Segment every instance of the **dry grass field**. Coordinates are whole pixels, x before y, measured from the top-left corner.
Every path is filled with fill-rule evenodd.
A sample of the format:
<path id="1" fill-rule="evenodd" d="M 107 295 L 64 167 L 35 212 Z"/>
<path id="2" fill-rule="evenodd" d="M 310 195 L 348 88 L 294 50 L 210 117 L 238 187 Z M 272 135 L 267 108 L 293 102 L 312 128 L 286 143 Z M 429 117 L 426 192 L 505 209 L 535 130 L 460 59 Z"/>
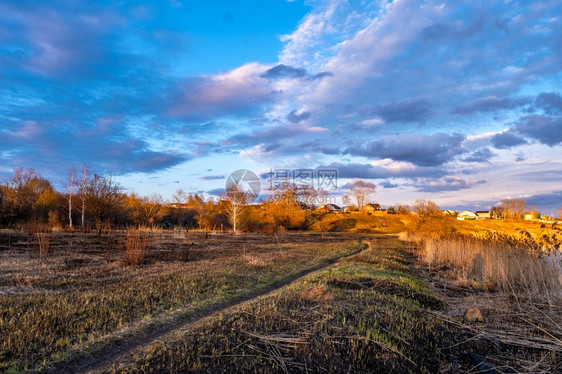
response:
<path id="1" fill-rule="evenodd" d="M 462 339 L 462 333 L 431 313 L 444 307 L 440 300 L 436 299 L 425 284 L 413 274 L 407 264 L 411 260 L 405 245 L 392 238 L 378 237 L 371 240 L 370 249 L 352 257 L 339 261 L 333 266 L 317 272 L 270 295 L 248 302 L 169 335 L 137 352 L 126 360 L 107 370 L 111 372 L 158 372 L 170 370 L 174 372 L 229 372 L 234 368 L 240 372 L 393 372 L 404 373 L 435 372 L 453 366 L 458 369 L 469 368 L 462 362 L 453 363 L 452 357 L 456 350 L 442 348 L 453 345 Z"/>
<path id="2" fill-rule="evenodd" d="M 115 231 L 100 234 L 60 232 L 29 233 L 9 231 L 0 232 L 0 372 L 227 372 L 235 368 L 240 372 L 348 372 L 449 373 L 482 372 L 513 373 L 556 372 L 562 370 L 562 291 L 557 244 L 559 229 L 549 226 L 526 226 L 527 222 L 459 222 L 455 220 L 416 222 L 410 216 L 323 216 L 324 232 L 291 232 L 277 235 L 188 232 Z M 465 313 L 468 308 L 477 308 L 484 317 L 478 322 L 466 320 Z M 414 227 L 419 229 L 397 237 L 387 233 Z"/>
<path id="3" fill-rule="evenodd" d="M 357 250 L 358 244 L 354 240 L 335 235 L 317 234 L 285 235 L 281 236 L 214 234 L 207 237 L 205 233 L 153 233 L 149 232 L 133 233 L 116 232 L 104 234 L 100 237 L 91 234 L 54 232 L 40 236 L 4 231 L 0 238 L 0 371 L 38 370 L 58 362 L 64 363 L 86 352 L 94 352 L 126 336 L 182 315 L 188 315 L 271 287 L 296 274 L 328 263 L 333 259 Z M 39 247 L 47 242 L 50 244 L 47 252 Z"/>

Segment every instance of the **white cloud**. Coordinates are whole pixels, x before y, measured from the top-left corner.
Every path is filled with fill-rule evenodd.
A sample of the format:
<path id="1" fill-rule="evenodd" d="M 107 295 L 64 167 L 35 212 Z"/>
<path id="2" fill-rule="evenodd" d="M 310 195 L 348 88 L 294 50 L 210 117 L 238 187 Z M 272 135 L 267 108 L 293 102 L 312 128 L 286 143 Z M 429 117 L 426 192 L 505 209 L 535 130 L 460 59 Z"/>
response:
<path id="1" fill-rule="evenodd" d="M 378 125 L 383 124 L 386 122 L 381 118 L 377 117 L 375 118 L 367 119 L 360 122 L 360 124 L 369 126 L 374 125 Z"/>
<path id="2" fill-rule="evenodd" d="M 380 167 L 389 170 L 397 171 L 402 170 L 402 171 L 407 170 L 412 171 L 416 169 L 416 165 L 409 162 L 399 161 L 395 161 L 391 159 L 387 158 L 379 160 L 369 163 L 374 167 Z"/>

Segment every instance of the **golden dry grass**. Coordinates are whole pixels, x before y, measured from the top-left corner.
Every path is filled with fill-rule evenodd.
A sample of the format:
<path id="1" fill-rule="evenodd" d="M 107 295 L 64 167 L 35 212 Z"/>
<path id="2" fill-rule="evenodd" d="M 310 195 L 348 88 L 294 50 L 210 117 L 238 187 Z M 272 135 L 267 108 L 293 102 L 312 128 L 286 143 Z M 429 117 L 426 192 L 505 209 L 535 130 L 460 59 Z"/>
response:
<path id="1" fill-rule="evenodd" d="M 383 234 L 397 234 L 405 229 L 404 221 L 407 217 L 396 215 L 390 215 L 384 212 L 376 212 L 370 215 L 361 213 L 325 213 L 317 215 L 317 220 L 312 226 L 312 230 L 317 231 L 340 232 Z"/>
<path id="2" fill-rule="evenodd" d="M 467 234 L 451 231 L 441 233 L 437 232 L 406 232 L 401 235 L 401 239 L 418 243 L 417 252 L 420 259 L 431 267 L 447 266 L 458 278 L 459 282 L 489 289 L 499 288 L 503 291 L 516 295 L 525 294 L 530 297 L 554 301 L 562 300 L 562 269 L 560 265 L 560 239 L 554 231 L 542 226 L 534 229 L 535 237 L 528 231 L 519 229 L 510 235 L 499 232 L 474 230 Z M 491 224 L 489 220 L 486 227 L 493 226 L 497 228 L 503 223 Z"/>
<path id="3" fill-rule="evenodd" d="M 461 236 L 450 238 L 437 239 L 431 238 L 425 239 L 422 245 L 420 255 L 423 261 L 432 266 L 446 264 L 453 265 L 460 277 L 470 283 L 476 283 L 491 288 L 499 287 L 502 291 L 515 293 L 522 292 L 534 297 L 543 297 L 549 300 L 557 300 L 561 298 L 562 292 L 561 274 L 558 268 L 554 266 L 543 256 L 538 256 L 529 251 L 527 247 L 520 245 L 515 246 L 498 240 L 483 239 Z"/>

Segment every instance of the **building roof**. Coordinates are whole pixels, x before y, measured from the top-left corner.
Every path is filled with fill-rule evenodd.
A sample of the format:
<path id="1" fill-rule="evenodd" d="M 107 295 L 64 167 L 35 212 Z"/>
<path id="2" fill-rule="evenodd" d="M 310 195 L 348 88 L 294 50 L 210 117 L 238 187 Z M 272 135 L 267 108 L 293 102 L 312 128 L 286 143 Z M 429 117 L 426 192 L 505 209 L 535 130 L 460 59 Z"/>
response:
<path id="1" fill-rule="evenodd" d="M 376 210 L 381 209 L 381 205 L 377 203 L 368 203 L 363 206 L 363 209 L 371 208 Z"/>
<path id="2" fill-rule="evenodd" d="M 325 209 L 333 211 L 336 210 L 340 210 L 341 208 L 335 204 L 330 203 L 328 204 L 322 205 L 317 209 Z"/>

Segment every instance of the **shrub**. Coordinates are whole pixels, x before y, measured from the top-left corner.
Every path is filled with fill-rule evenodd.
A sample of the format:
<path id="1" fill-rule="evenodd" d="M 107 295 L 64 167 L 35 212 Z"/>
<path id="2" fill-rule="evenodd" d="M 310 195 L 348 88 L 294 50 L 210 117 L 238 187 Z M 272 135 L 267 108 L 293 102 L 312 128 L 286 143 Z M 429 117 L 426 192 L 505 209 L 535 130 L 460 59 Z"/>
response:
<path id="1" fill-rule="evenodd" d="M 138 232 L 128 232 L 125 245 L 125 252 L 123 260 L 125 265 L 130 266 L 142 264 L 144 261 L 146 256 L 146 252 L 149 245 L 149 233 L 143 233 L 136 231 Z"/>
<path id="2" fill-rule="evenodd" d="M 410 221 L 407 227 L 407 231 L 436 238 L 456 232 L 455 223 L 456 222 L 454 217 L 439 215 L 435 215 L 431 216 L 425 216 L 414 219 Z"/>

